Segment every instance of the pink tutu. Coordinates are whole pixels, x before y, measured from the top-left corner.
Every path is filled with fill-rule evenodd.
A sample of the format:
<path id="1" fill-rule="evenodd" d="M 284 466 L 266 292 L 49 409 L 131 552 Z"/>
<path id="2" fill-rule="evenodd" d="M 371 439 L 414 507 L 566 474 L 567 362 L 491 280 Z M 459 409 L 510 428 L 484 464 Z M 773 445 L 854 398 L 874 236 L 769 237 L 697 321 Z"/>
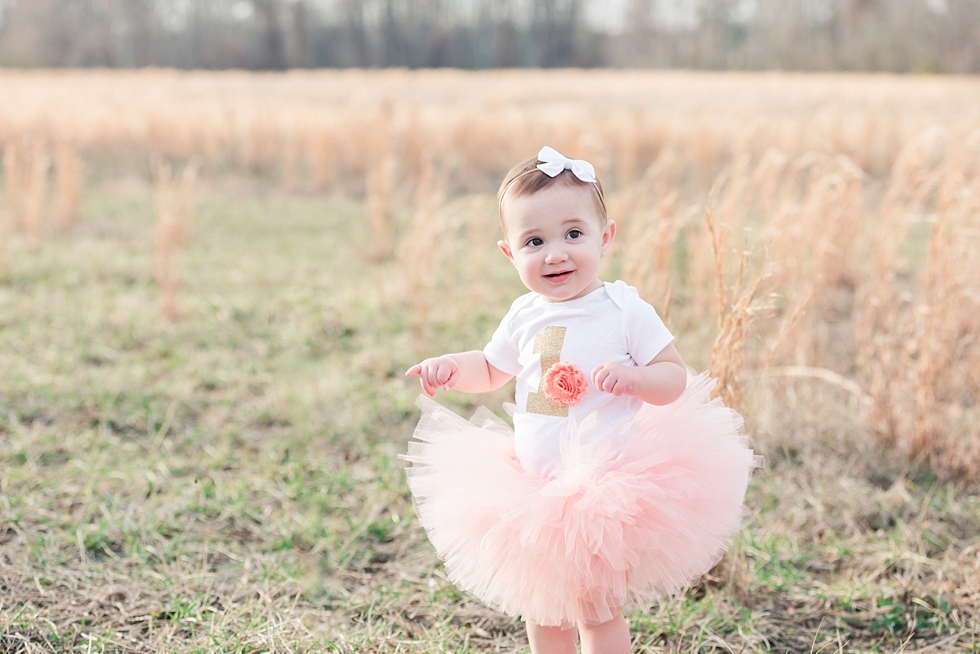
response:
<path id="1" fill-rule="evenodd" d="M 576 426 L 573 421 L 560 437 L 564 468 L 553 478 L 545 479 L 524 471 L 515 454 L 513 429 L 482 406 L 469 422 L 423 395 L 418 401 L 423 413 L 405 458 L 412 463 L 407 472 L 419 519 L 454 583 L 497 610 L 546 626 L 569 626 L 577 620 L 598 624 L 612 619 L 630 597 L 644 604 L 693 584 L 720 559 L 741 523 L 743 499 L 750 474 L 759 460 L 740 438 L 741 417 L 717 399 L 707 401 L 715 382 L 704 374 L 691 379 L 682 397 L 666 407 L 645 405 L 630 424 L 597 440 L 594 414 Z"/>

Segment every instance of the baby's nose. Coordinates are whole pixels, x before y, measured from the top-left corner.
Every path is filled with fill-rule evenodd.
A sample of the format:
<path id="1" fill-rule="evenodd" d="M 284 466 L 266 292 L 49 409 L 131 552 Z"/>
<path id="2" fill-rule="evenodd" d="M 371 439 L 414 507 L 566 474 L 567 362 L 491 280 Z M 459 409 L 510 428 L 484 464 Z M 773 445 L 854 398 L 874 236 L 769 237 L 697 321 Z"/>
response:
<path id="1" fill-rule="evenodd" d="M 561 262 L 567 260 L 567 253 L 563 247 L 551 247 L 546 255 L 546 263 L 552 263 Z"/>

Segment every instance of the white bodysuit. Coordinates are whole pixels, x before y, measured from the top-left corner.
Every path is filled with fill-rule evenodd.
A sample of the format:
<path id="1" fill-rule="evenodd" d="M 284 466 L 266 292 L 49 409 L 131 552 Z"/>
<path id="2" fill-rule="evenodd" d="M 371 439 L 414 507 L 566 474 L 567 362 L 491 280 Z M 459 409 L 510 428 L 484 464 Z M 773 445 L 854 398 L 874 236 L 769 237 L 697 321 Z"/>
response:
<path id="1" fill-rule="evenodd" d="M 517 377 L 514 420 L 516 453 L 524 469 L 544 478 L 553 477 L 562 467 L 559 439 L 562 430 L 573 418 L 578 424 L 593 412 L 597 413 L 600 434 L 609 432 L 630 421 L 643 404 L 642 400 L 628 396 L 617 397 L 597 390 L 591 383 L 591 371 L 598 365 L 612 361 L 628 366 L 645 366 L 674 339 L 653 307 L 641 299 L 634 288 L 621 281 L 609 283 L 585 296 L 565 302 L 549 302 L 533 291 L 516 299 L 484 350 L 488 362 L 496 368 Z M 558 361 L 574 363 L 589 380 L 588 390 L 580 402 L 568 407 L 559 406 L 546 398 L 541 383 L 543 372 Z"/>

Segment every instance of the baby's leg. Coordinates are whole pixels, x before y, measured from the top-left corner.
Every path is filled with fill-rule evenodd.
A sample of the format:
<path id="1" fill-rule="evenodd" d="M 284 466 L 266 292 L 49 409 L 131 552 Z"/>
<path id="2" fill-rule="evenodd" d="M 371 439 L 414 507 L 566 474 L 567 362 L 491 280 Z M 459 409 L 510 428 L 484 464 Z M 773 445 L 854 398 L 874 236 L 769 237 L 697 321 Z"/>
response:
<path id="1" fill-rule="evenodd" d="M 631 647 L 631 640 L 629 630 L 629 625 L 621 614 L 605 623 L 591 625 L 583 623 L 578 624 L 579 632 L 582 644 L 582 654 L 629 654 Z"/>
<path id="2" fill-rule="evenodd" d="M 576 645 L 575 640 L 576 632 L 574 628 L 548 627 L 538 625 L 528 621 L 526 627 L 532 654 L 576 654 Z"/>

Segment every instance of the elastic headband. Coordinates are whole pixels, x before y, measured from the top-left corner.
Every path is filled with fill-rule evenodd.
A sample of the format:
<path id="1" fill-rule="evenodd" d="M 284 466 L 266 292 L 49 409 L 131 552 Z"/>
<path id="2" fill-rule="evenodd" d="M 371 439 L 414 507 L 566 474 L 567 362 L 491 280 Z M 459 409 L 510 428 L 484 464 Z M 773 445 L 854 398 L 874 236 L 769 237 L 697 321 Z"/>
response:
<path id="1" fill-rule="evenodd" d="M 538 170 L 552 178 L 556 177 L 565 170 L 569 170 L 576 178 L 585 183 L 590 183 L 594 185 L 604 212 L 606 208 L 604 195 L 598 182 L 593 165 L 587 161 L 567 157 L 548 146 L 543 146 L 537 155 L 537 160 L 541 162 L 535 168 L 527 170 L 513 177 L 500 192 L 499 197 L 500 202 L 509 189 L 517 180 Z M 502 210 L 498 201 L 498 214 Z"/>
<path id="2" fill-rule="evenodd" d="M 595 183 L 597 179 L 593 165 L 585 160 L 573 159 L 565 156 L 548 146 L 544 146 L 537 155 L 538 160 L 542 162 L 536 167 L 550 177 L 555 177 L 565 170 L 569 170 L 580 180 L 587 183 Z"/>

